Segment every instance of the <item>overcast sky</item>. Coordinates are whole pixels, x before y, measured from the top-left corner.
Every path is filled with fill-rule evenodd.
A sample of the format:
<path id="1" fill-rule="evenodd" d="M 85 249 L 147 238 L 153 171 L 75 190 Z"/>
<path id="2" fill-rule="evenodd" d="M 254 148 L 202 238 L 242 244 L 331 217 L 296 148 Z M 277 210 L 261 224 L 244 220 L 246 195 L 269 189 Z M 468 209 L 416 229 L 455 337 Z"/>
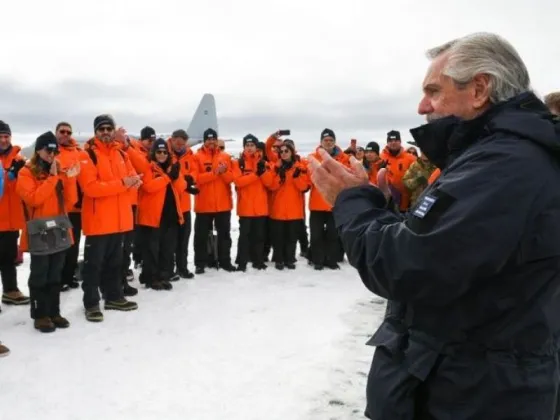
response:
<path id="1" fill-rule="evenodd" d="M 148 123 L 160 133 L 187 126 L 202 95 L 208 91 L 216 97 L 221 137 L 241 137 L 249 131 L 262 138 L 278 128 L 290 128 L 297 143 L 317 143 L 321 129 L 332 127 L 343 147 L 355 136 L 362 145 L 373 139 L 384 144 L 386 131 L 397 129 L 409 140 L 408 130 L 424 121 L 416 112 L 421 93 L 420 85 L 428 64 L 424 54 L 426 49 L 467 33 L 484 30 L 499 33 L 515 45 L 529 68 L 535 90 L 541 95 L 560 88 L 560 26 L 556 24 L 560 13 L 559 0 L 475 0 L 465 1 L 437 0 L 408 1 L 338 0 L 159 0 L 150 2 L 126 0 L 20 0 L 7 2 L 2 8 L 3 36 L 0 72 L 0 118 L 11 124 L 15 142 L 25 143 L 61 120 L 70 120 L 75 131 L 90 132 L 95 114 L 110 112 L 133 133 Z"/>

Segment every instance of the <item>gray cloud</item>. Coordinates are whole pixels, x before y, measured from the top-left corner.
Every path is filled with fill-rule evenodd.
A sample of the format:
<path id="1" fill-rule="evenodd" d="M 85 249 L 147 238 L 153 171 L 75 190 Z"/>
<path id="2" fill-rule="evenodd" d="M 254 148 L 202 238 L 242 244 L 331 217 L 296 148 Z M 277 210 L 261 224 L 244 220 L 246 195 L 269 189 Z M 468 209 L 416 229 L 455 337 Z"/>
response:
<path id="1" fill-rule="evenodd" d="M 313 99 L 296 101 L 292 104 L 280 106 L 269 100 L 236 97 L 216 93 L 220 130 L 223 135 L 239 136 L 249 132 L 264 134 L 279 128 L 290 128 L 297 137 L 315 137 L 325 126 L 333 129 L 341 136 L 352 136 L 361 133 L 387 131 L 394 128 L 405 130 L 420 123 L 415 111 L 419 94 L 412 92 L 390 96 L 366 91 L 354 96 L 352 100 L 325 100 Z M 68 120 L 78 130 L 90 130 L 93 118 L 109 106 L 120 124 L 132 131 L 137 131 L 146 124 L 153 125 L 159 131 L 164 132 L 188 125 L 191 115 L 179 116 L 179 112 L 166 118 L 155 117 L 156 113 L 140 113 L 130 109 L 136 104 L 147 103 L 149 93 L 131 86 L 109 85 L 80 80 L 65 81 L 44 91 L 28 88 L 6 79 L 0 79 L 0 118 L 11 124 L 13 132 L 26 133 L 38 133 L 53 127 L 59 120 Z M 345 98 L 344 92 L 334 92 L 329 98 Z"/>

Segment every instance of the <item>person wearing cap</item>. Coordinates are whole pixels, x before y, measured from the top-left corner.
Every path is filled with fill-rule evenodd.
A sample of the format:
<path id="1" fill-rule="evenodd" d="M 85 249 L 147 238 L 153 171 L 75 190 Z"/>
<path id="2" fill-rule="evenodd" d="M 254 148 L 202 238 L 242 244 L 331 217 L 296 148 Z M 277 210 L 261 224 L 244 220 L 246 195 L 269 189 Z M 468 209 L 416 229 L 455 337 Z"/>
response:
<path id="1" fill-rule="evenodd" d="M 73 236 L 74 242 L 71 248 L 67 251 L 61 279 L 61 290 L 66 291 L 72 288 L 75 289 L 80 286 L 76 276 L 78 261 L 81 236 L 81 200 L 82 194 L 81 189 L 77 186 L 78 199 L 73 208 L 69 210 L 68 215 L 73 227 Z M 61 120 L 56 126 L 55 133 L 59 149 L 59 154 L 56 159 L 60 163 L 62 171 L 67 171 L 74 167 L 79 171 L 80 161 L 83 157 L 85 152 L 80 148 L 78 144 L 72 136 L 72 127 L 70 123 Z M 71 177 L 72 182 L 77 183 L 77 177 Z"/>
<path id="2" fill-rule="evenodd" d="M 35 143 L 35 151 L 29 162 L 20 172 L 16 186 L 16 191 L 24 204 L 25 215 L 28 220 L 65 215 L 72 209 L 78 199 L 77 189 L 75 179 L 79 166 L 75 165 L 63 170 L 61 163 L 55 158 L 59 153 L 59 148 L 55 134 L 49 131 L 39 136 Z M 31 300 L 31 317 L 34 321 L 34 328 L 45 333 L 52 332 L 59 328 L 68 328 L 70 324 L 67 319 L 61 316 L 60 309 L 61 277 L 66 257 L 67 249 L 48 255 L 41 255 L 31 254 L 30 271 L 28 282 Z M 28 251 L 27 227 L 23 228 L 21 247 L 24 252 Z M 63 200 L 61 209 L 60 194 Z M 68 229 L 71 238 L 72 230 Z"/>
<path id="3" fill-rule="evenodd" d="M 237 214 L 239 218 L 238 259 L 238 271 L 246 271 L 248 262 L 252 262 L 252 267 L 260 271 L 267 268 L 264 260 L 267 220 L 269 214 L 268 189 L 272 184 L 273 176 L 263 156 L 258 150 L 257 146 L 259 142 L 257 137 L 252 134 L 247 134 L 243 139 L 243 146 L 244 150 L 238 159 L 233 161 L 232 172 L 237 194 Z"/>
<path id="4" fill-rule="evenodd" d="M 189 241 L 191 236 L 192 224 L 191 212 L 192 204 L 192 196 L 200 193 L 196 184 L 197 174 L 194 154 L 188 144 L 189 137 L 186 131 L 182 129 L 178 129 L 173 132 L 168 142 L 169 149 L 174 162 L 179 162 L 181 169 L 181 175 L 184 179 L 186 183 L 186 187 L 180 193 L 180 203 L 184 224 L 178 228 L 177 233 L 176 247 L 174 251 L 176 272 L 171 279 L 173 281 L 181 278 L 190 279 L 194 277 L 193 273 L 189 271 L 187 262 L 188 258 Z"/>
<path id="5" fill-rule="evenodd" d="M 322 194 L 312 182 L 309 201 L 310 219 L 310 250 L 311 260 L 315 270 L 321 270 L 325 267 L 332 269 L 339 269 L 338 261 L 340 260 L 340 249 L 338 235 L 334 223 L 332 212 L 332 205 L 326 202 Z M 349 166 L 349 156 L 343 152 L 336 142 L 336 137 L 333 129 L 325 128 L 320 135 L 320 144 L 315 152 L 310 157 L 320 160 L 319 149 L 325 150 L 332 158 L 344 165 Z"/>
<path id="6" fill-rule="evenodd" d="M 381 153 L 381 157 L 386 163 L 386 173 L 387 181 L 391 189 L 392 196 L 395 203 L 403 213 L 409 209 L 410 205 L 410 192 L 407 190 L 402 181 L 405 174 L 409 167 L 416 161 L 416 157 L 407 152 L 402 146 L 400 132 L 396 130 L 392 130 L 387 133 L 387 144 Z"/>
<path id="7" fill-rule="evenodd" d="M 3 288 L 2 303 L 9 305 L 25 305 L 30 303 L 29 297 L 23 295 L 18 287 L 16 265 L 18 254 L 18 238 L 25 225 L 22 203 L 16 192 L 16 182 L 20 171 L 25 165 L 25 158 L 20 154 L 21 148 L 12 144 L 11 127 L 6 123 L 0 120 L 0 162 L 4 170 L 4 191 L 0 201 L 0 274 Z"/>
<path id="8" fill-rule="evenodd" d="M 181 206 L 181 195 L 187 185 L 181 170 L 180 162 L 172 159 L 168 144 L 164 139 L 158 138 L 153 142 L 150 154 L 150 169 L 145 174 L 139 194 L 138 214 L 137 218 L 141 237 L 144 244 L 143 251 L 143 260 L 141 276 L 145 285 L 155 290 L 172 290 L 170 280 L 173 274 L 174 254 L 177 247 L 178 230 L 184 222 Z"/>
<path id="9" fill-rule="evenodd" d="M 122 284 L 123 246 L 124 234 L 133 230 L 132 202 L 130 188 L 138 188 L 141 184 L 142 175 L 136 174 L 129 161 L 127 155 L 122 149 L 122 145 L 126 143 L 126 135 L 123 129 L 116 130 L 115 121 L 111 116 L 104 114 L 97 116 L 94 120 L 95 137 L 89 141 L 87 150 L 88 158 L 81 161 L 81 169 L 78 180 L 83 193 L 82 210 L 82 228 L 86 239 L 85 244 L 82 288 L 84 292 L 83 302 L 87 320 L 93 322 L 103 322 L 103 315 L 99 305 L 101 298 L 98 290 L 102 288 L 106 310 L 128 311 L 138 309 L 137 303 L 125 299 Z"/>
<path id="10" fill-rule="evenodd" d="M 197 184 L 200 192 L 195 197 L 194 249 L 195 274 L 203 274 L 209 263 L 208 239 L 214 223 L 217 231 L 217 254 L 219 267 L 232 273 L 237 268 L 231 264 L 231 212 L 233 205 L 231 186 L 233 178 L 231 157 L 218 148 L 218 133 L 210 127 L 203 134 L 204 145 L 198 149 L 195 155 L 196 169 L 198 175 Z"/>
<path id="11" fill-rule="evenodd" d="M 380 147 L 378 143 L 374 141 L 370 141 L 366 146 L 364 150 L 364 157 L 363 164 L 368 174 L 369 181 L 374 185 L 378 185 L 378 173 L 381 168 L 385 167 L 385 163 L 380 157 Z"/>

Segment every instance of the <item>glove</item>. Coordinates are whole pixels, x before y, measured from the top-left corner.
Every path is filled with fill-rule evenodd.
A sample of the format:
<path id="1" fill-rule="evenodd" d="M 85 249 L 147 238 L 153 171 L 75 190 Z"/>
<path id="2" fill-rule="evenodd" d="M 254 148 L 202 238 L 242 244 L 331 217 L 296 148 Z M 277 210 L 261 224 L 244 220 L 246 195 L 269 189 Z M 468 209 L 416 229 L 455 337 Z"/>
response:
<path id="1" fill-rule="evenodd" d="M 13 160 L 9 169 L 8 170 L 8 179 L 11 180 L 15 180 L 20 170 L 25 166 L 26 162 L 23 160 Z"/>
<path id="2" fill-rule="evenodd" d="M 185 177 L 184 178 L 188 186 L 194 185 L 194 180 L 192 176 L 190 175 L 185 175 Z"/>
<path id="3" fill-rule="evenodd" d="M 298 167 L 297 167 L 294 172 L 292 176 L 293 178 L 297 178 L 299 177 L 301 173 L 301 169 Z"/>
<path id="4" fill-rule="evenodd" d="M 199 194 L 200 191 L 196 186 L 192 185 L 188 185 L 186 189 L 186 193 L 187 192 L 192 195 L 196 195 Z"/>
<path id="5" fill-rule="evenodd" d="M 212 167 L 210 166 L 206 166 L 205 171 L 208 172 L 212 172 Z"/>
<path id="6" fill-rule="evenodd" d="M 264 160 L 260 160 L 257 164 L 257 168 L 256 175 L 259 176 L 263 175 L 265 173 L 266 169 L 266 165 Z"/>
<path id="7" fill-rule="evenodd" d="M 180 172 L 180 167 L 178 162 L 174 164 L 173 164 L 167 174 L 171 179 L 172 180 L 174 181 L 178 179 Z"/>

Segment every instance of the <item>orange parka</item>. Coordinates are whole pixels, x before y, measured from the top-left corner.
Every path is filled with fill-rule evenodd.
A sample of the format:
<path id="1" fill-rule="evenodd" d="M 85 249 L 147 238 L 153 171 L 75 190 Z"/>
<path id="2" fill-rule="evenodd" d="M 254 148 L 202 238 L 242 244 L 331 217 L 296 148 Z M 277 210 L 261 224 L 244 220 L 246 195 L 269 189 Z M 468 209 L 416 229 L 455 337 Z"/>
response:
<path id="1" fill-rule="evenodd" d="M 269 216 L 268 190 L 272 185 L 274 176 L 267 163 L 263 159 L 261 153 L 257 152 L 251 155 L 247 153 L 243 153 L 239 160 L 234 160 L 232 164 L 233 180 L 236 187 L 237 195 L 237 215 L 240 217 L 260 217 Z M 261 176 L 257 175 L 258 163 L 262 160 L 265 164 L 266 171 Z"/>
<path id="2" fill-rule="evenodd" d="M 181 177 L 191 176 L 196 184 L 198 175 L 197 168 L 197 164 L 194 153 L 189 147 L 182 155 L 177 154 L 172 147 L 170 140 L 168 140 L 168 149 L 170 150 L 173 162 L 179 162 L 181 167 Z M 184 213 L 191 211 L 192 205 L 192 197 L 190 193 L 185 190 L 187 184 L 185 181 L 185 188 L 181 191 L 180 198 L 180 203 L 181 211 Z"/>
<path id="3" fill-rule="evenodd" d="M 271 171 L 273 172 L 273 180 L 270 188 L 273 192 L 272 197 L 272 204 L 270 214 L 270 218 L 274 220 L 287 221 L 304 219 L 304 192 L 308 190 L 310 186 L 310 181 L 308 172 L 303 163 L 299 162 L 294 162 L 293 166 L 286 171 L 284 180 L 281 175 L 281 169 L 275 164 L 270 164 Z M 295 171 L 299 171 L 299 175 L 294 178 Z"/>
<path id="4" fill-rule="evenodd" d="M 133 229 L 132 199 L 130 189 L 124 185 L 123 178 L 136 174 L 126 154 L 122 151 L 119 143 L 115 141 L 107 144 L 95 138 L 88 146 L 95 155 L 97 164 L 88 156 L 81 161 L 81 170 L 78 177 L 78 181 L 83 193 L 82 214 L 82 229 L 85 236 L 102 235 L 127 232 Z"/>
<path id="5" fill-rule="evenodd" d="M 231 184 L 233 181 L 232 164 L 232 160 L 230 156 L 216 148 L 211 150 L 204 146 L 202 146 L 195 155 L 195 164 L 198 175 L 197 180 L 197 186 L 200 191 L 195 197 L 195 213 L 211 213 L 231 211 L 233 207 Z M 215 171 L 221 163 L 227 168 L 224 173 L 218 175 Z"/>
<path id="6" fill-rule="evenodd" d="M 179 224 L 184 224 L 183 214 L 180 201 L 181 193 L 185 189 L 187 185 L 184 178 L 181 174 L 174 182 L 156 162 L 150 162 L 150 167 L 144 173 L 143 183 L 139 190 L 138 199 L 138 203 L 137 224 L 139 225 L 157 228 L 160 226 L 161 217 L 167 193 L 168 188 L 170 185 L 174 196 L 178 215 Z"/>
<path id="7" fill-rule="evenodd" d="M 80 160 L 85 158 L 84 152 L 79 146 L 75 139 L 71 139 L 68 145 L 59 144 L 59 149 L 60 153 L 57 157 L 57 159 L 60 163 L 62 171 L 66 170 L 77 164 L 80 165 Z M 75 183 L 78 196 L 78 200 L 74 207 L 70 209 L 70 212 L 76 213 L 81 211 L 81 206 L 80 199 L 82 196 L 82 192 L 77 183 L 77 177 L 72 177 L 74 178 L 69 178 L 69 182 Z M 80 207 L 76 207 L 77 204 Z"/>
<path id="8" fill-rule="evenodd" d="M 402 148 L 396 156 L 389 152 L 387 146 L 382 152 L 380 157 L 387 163 L 387 179 L 388 183 L 398 190 L 401 195 L 400 206 L 401 211 L 407 210 L 410 204 L 410 192 L 405 187 L 402 180 L 409 167 L 418 159 L 413 155 L 407 152 Z"/>
<path id="9" fill-rule="evenodd" d="M 18 195 L 25 204 L 29 215 L 30 220 L 46 217 L 57 216 L 63 214 L 67 214 L 68 210 L 73 208 L 78 199 L 77 185 L 74 178 L 69 178 L 63 174 L 55 176 L 42 172 L 37 174 L 32 171 L 30 162 L 19 172 L 19 174 L 16 185 L 16 190 Z M 28 251 L 28 241 L 26 227 L 24 227 L 20 242 L 20 250 L 24 252 Z M 61 212 L 56 190 L 58 182 L 62 183 L 62 191 L 64 199 L 64 207 Z M 73 231 L 69 228 L 71 238 Z"/>
<path id="10" fill-rule="evenodd" d="M 312 183 L 309 201 L 309 211 L 332 211 L 332 206 L 326 202 L 321 193 Z M 344 165 L 349 167 L 350 163 L 349 156 L 345 153 L 337 146 L 335 146 L 332 157 L 338 162 Z M 317 147 L 316 152 L 311 155 L 321 163 L 322 159 L 318 151 L 321 147 Z"/>
<path id="11" fill-rule="evenodd" d="M 8 170 L 11 166 L 13 161 L 25 161 L 24 157 L 20 155 L 21 148 L 18 146 L 12 146 L 10 150 L 0 155 L 0 162 L 4 169 L 4 190 L 3 195 L 0 199 L 0 232 L 13 231 L 18 231 L 23 229 L 25 225 L 22 203 L 21 199 L 16 192 L 16 180 L 10 180 L 8 176 Z"/>

